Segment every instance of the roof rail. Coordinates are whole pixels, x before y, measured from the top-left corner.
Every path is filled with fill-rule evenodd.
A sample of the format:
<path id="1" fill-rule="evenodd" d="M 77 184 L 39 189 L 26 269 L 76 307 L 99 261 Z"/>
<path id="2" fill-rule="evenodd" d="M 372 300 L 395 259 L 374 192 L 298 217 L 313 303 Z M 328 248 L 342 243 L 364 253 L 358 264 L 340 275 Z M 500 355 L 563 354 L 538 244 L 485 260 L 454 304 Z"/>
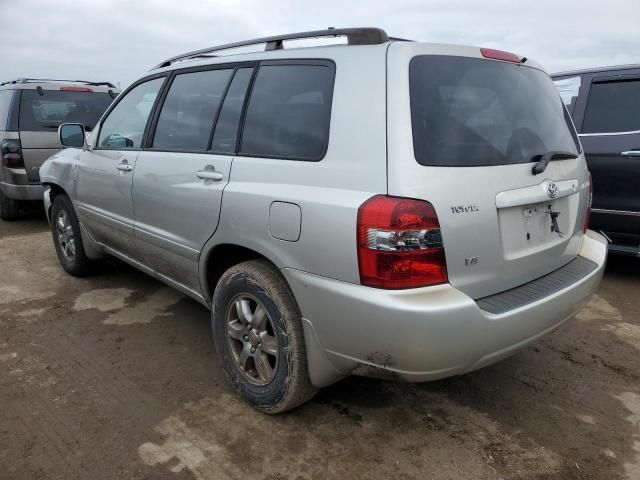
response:
<path id="1" fill-rule="evenodd" d="M 265 44 L 265 51 L 279 50 L 283 48 L 283 41 L 313 38 L 332 37 L 337 37 L 342 36 L 346 37 L 349 45 L 372 45 L 384 43 L 390 40 L 387 34 L 384 30 L 377 28 L 344 28 L 340 29 L 331 28 L 324 30 L 310 31 L 291 34 L 267 37 L 244 41 L 225 44 L 194 51 L 172 57 L 162 62 L 152 69 L 156 69 L 169 66 L 178 61 L 205 56 L 210 53 L 242 47 L 261 44 Z"/>
<path id="2" fill-rule="evenodd" d="M 93 86 L 106 86 L 110 88 L 118 88 L 110 82 L 97 82 L 82 80 L 75 80 L 53 79 L 45 79 L 23 78 L 18 78 L 18 79 L 1 83 L 0 85 L 13 84 L 41 83 L 48 82 L 80 83 Z"/>

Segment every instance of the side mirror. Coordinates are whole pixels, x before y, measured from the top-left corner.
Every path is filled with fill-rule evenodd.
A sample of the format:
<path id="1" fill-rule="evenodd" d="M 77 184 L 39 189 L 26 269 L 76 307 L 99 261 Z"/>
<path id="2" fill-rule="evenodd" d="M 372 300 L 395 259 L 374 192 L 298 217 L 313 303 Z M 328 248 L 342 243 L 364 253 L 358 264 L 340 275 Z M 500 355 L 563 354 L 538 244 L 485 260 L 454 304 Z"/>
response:
<path id="1" fill-rule="evenodd" d="M 66 147 L 70 147 L 83 148 L 86 143 L 85 132 L 84 125 L 77 123 L 70 123 L 66 124 L 63 124 L 59 127 L 58 132 L 61 144 Z"/>

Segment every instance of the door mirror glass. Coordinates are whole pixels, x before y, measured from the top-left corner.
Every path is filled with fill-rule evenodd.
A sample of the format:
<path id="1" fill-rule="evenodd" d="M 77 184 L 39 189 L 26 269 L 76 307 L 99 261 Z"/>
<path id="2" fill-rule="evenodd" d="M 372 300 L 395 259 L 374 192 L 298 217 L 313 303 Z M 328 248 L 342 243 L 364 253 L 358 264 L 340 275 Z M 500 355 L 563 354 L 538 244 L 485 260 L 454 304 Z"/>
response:
<path id="1" fill-rule="evenodd" d="M 113 133 L 103 140 L 102 146 L 106 147 L 120 149 L 131 148 L 135 147 L 133 141 L 129 138 L 117 133 Z"/>
<path id="2" fill-rule="evenodd" d="M 77 123 L 67 123 L 69 124 L 64 124 L 59 127 L 59 136 L 61 144 L 66 147 L 73 147 L 80 148 L 84 147 L 85 143 L 85 134 L 84 125 Z"/>

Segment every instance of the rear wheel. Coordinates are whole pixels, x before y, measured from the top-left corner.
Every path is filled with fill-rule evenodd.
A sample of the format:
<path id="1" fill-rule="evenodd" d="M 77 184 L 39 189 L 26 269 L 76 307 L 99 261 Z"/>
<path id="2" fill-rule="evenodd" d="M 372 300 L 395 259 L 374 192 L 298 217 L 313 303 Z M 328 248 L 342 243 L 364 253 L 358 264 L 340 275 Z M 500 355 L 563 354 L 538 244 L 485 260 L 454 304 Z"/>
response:
<path id="1" fill-rule="evenodd" d="M 19 202 L 14 199 L 8 198 L 0 192 L 0 218 L 6 221 L 15 220 L 19 215 Z"/>
<path id="2" fill-rule="evenodd" d="M 236 265 L 225 272 L 218 283 L 213 297 L 212 320 L 215 346 L 221 358 L 225 372 L 234 389 L 252 406 L 266 413 L 278 413 L 292 409 L 307 401 L 315 394 L 316 390 L 311 384 L 308 376 L 306 352 L 300 315 L 295 299 L 281 275 L 271 264 L 263 260 L 253 260 Z"/>
<path id="3" fill-rule="evenodd" d="M 60 194 L 55 197 L 51 210 L 51 225 L 54 244 L 59 261 L 66 272 L 75 276 L 86 276 L 93 272 L 93 262 L 86 256 L 82 242 L 79 222 L 70 200 L 65 194 Z"/>

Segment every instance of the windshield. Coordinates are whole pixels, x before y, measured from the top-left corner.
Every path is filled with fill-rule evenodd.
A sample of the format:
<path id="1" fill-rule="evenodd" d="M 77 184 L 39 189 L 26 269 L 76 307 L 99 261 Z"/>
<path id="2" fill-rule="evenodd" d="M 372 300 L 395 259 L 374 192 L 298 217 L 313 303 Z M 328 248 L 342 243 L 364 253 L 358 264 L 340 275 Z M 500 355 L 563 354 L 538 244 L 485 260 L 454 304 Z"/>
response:
<path id="1" fill-rule="evenodd" d="M 511 164 L 528 162 L 538 156 L 550 151 L 579 152 L 579 143 L 568 114 L 550 77 L 537 69 L 509 63 L 475 58 L 425 55 L 414 57 L 410 64 L 410 93 L 414 151 L 416 159 L 421 165 L 438 166 L 482 166 Z"/>
<path id="2" fill-rule="evenodd" d="M 20 106 L 19 129 L 26 131 L 55 131 L 61 123 L 80 123 L 89 129 L 93 128 L 101 116 L 113 100 L 108 93 L 81 92 L 73 91 L 43 90 L 41 96 L 37 90 L 25 89 L 22 93 Z"/>

